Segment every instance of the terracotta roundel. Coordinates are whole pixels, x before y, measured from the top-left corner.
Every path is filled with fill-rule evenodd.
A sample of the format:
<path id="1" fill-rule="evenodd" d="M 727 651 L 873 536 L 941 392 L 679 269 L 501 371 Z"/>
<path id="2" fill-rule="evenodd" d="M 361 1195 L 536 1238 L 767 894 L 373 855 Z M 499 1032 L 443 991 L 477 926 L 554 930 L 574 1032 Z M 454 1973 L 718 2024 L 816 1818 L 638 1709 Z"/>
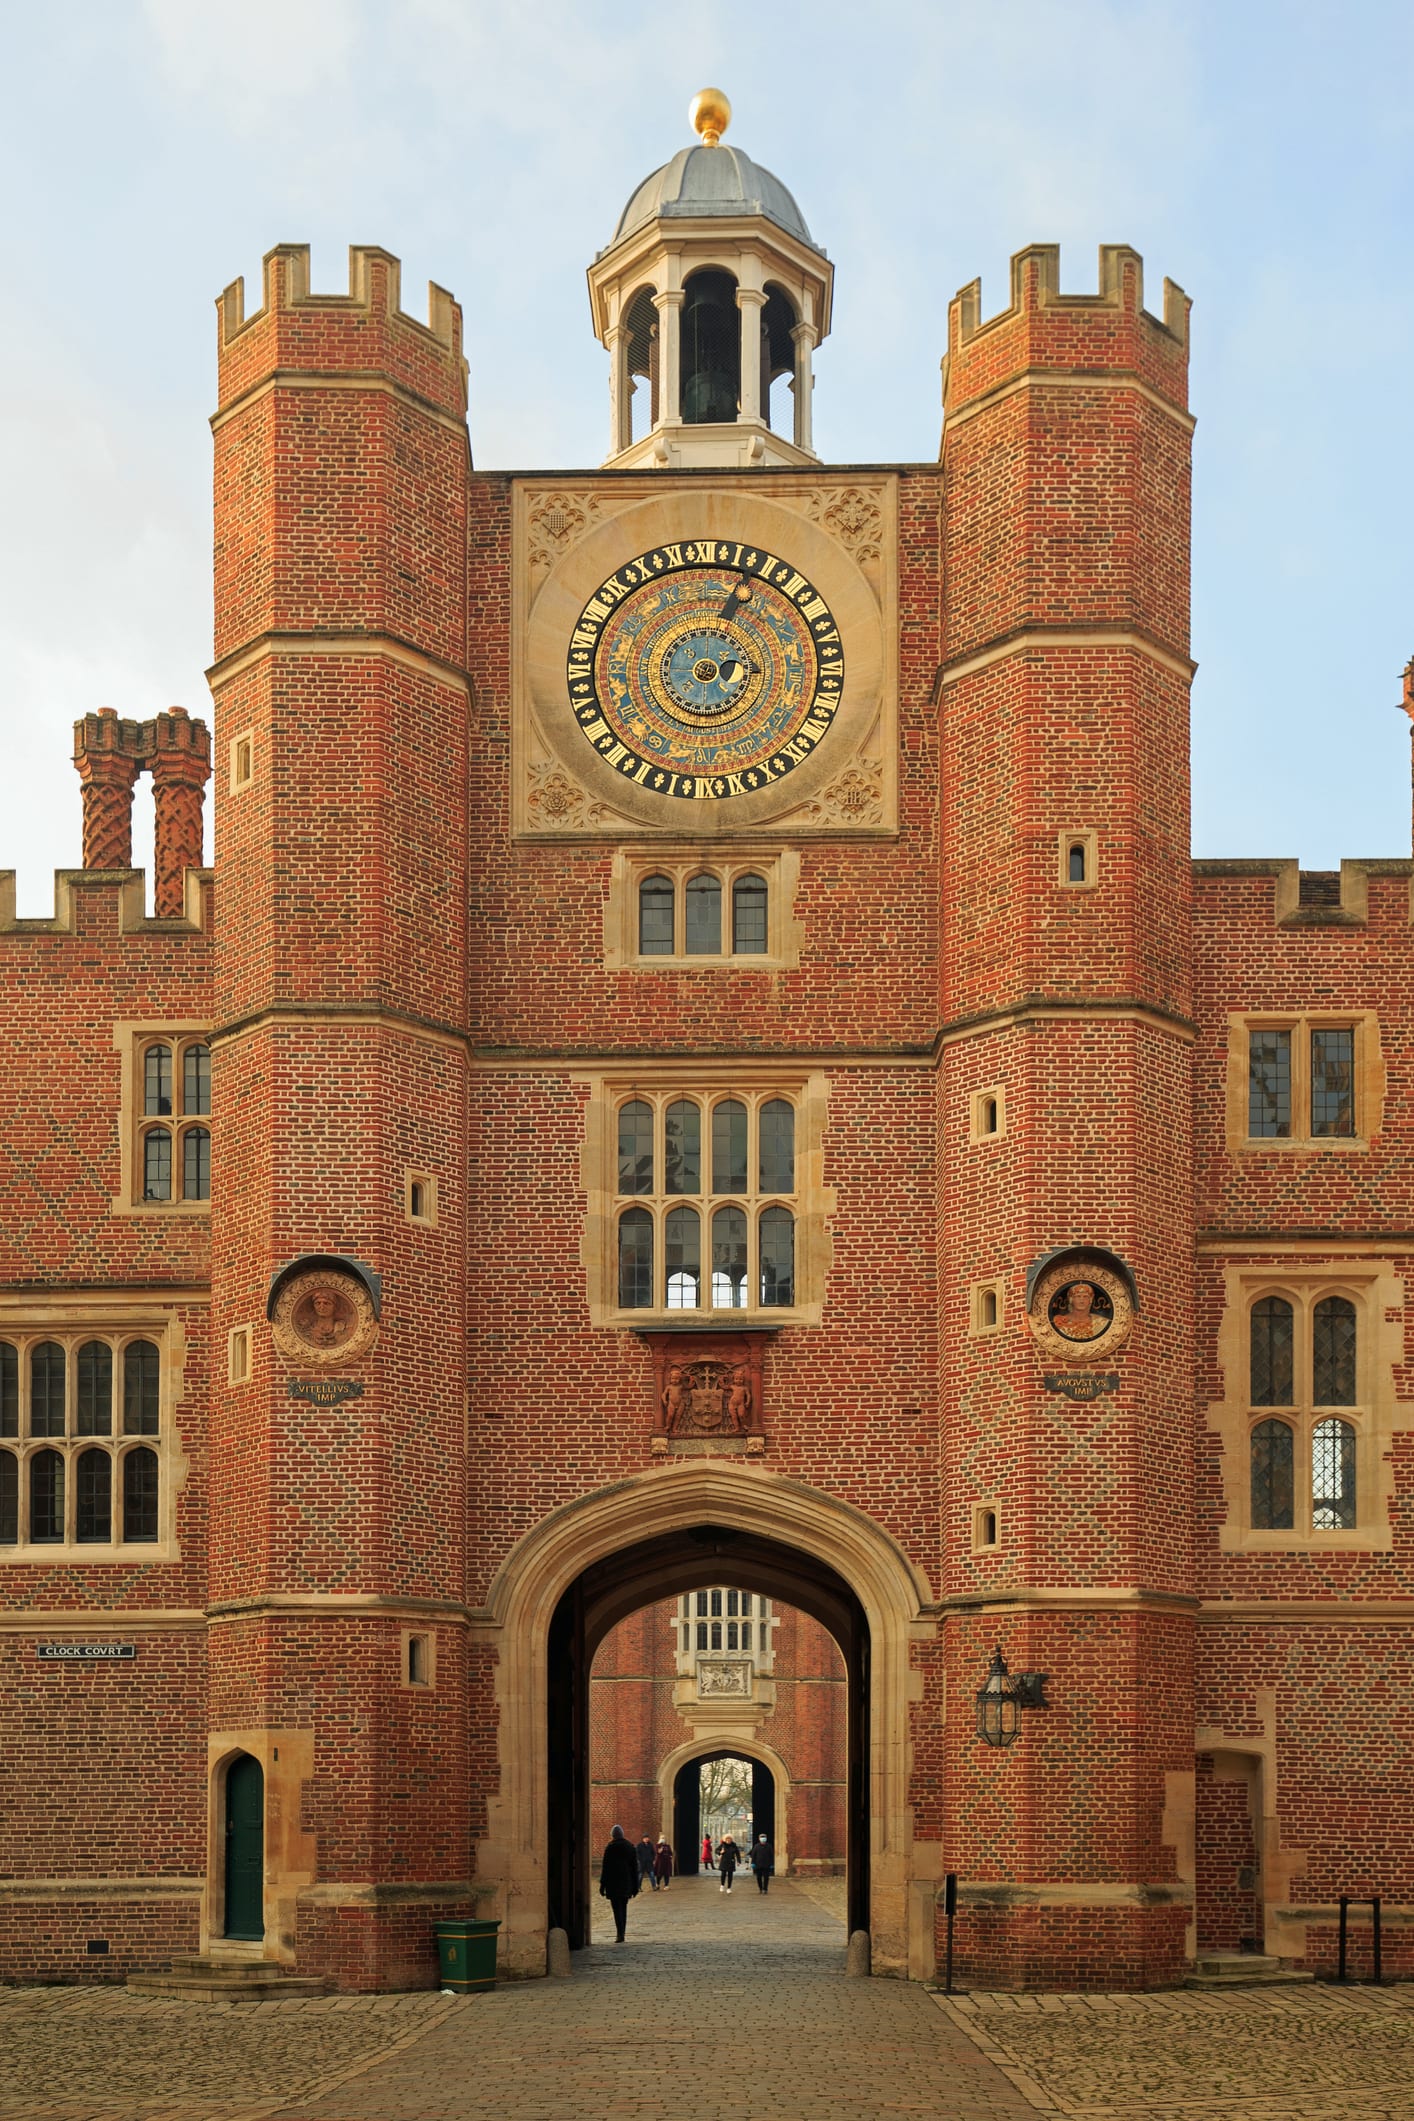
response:
<path id="1" fill-rule="evenodd" d="M 1133 1325 L 1133 1303 L 1123 1277 L 1109 1268 L 1086 1257 L 1072 1257 L 1057 1262 L 1038 1278 L 1032 1293 L 1029 1320 L 1032 1333 L 1046 1355 L 1065 1363 L 1088 1363 L 1107 1359 L 1126 1343 Z"/>
<path id="2" fill-rule="evenodd" d="M 703 539 L 653 548 L 620 567 L 588 600 L 572 632 L 565 675 L 571 709 L 585 740 L 623 776 L 663 799 L 721 799 L 753 793 L 782 779 L 808 758 L 828 732 L 843 696 L 844 660 L 835 617 L 812 583 L 776 553 L 734 542 Z"/>
<path id="3" fill-rule="evenodd" d="M 292 1276 L 279 1291 L 272 1320 L 273 1339 L 283 1355 L 300 1364 L 326 1365 L 345 1364 L 367 1355 L 378 1336 L 378 1325 L 367 1289 L 353 1276 L 336 1270 L 314 1269 Z"/>

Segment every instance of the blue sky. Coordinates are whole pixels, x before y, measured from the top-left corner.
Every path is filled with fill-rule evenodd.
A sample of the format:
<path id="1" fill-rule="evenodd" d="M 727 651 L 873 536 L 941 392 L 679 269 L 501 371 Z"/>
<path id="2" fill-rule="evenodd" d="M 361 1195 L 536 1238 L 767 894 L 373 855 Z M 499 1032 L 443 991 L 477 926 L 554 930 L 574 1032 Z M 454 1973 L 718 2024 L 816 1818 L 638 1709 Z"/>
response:
<path id="1" fill-rule="evenodd" d="M 209 713 L 209 461 L 216 293 L 242 272 L 256 302 L 260 255 L 277 241 L 310 241 L 316 287 L 344 289 L 349 241 L 381 243 L 404 259 L 404 303 L 421 315 L 429 276 L 450 287 L 466 308 L 473 454 L 480 467 L 594 466 L 606 448 L 606 362 L 591 333 L 583 272 L 636 183 L 688 140 L 686 103 L 707 82 L 725 87 L 736 108 L 731 137 L 787 182 L 836 266 L 835 325 L 817 360 L 816 443 L 826 460 L 882 462 L 935 457 L 947 299 L 980 274 L 986 315 L 1005 303 L 1007 255 L 1033 240 L 1061 243 L 1063 286 L 1092 291 L 1100 242 L 1129 242 L 1144 254 L 1151 308 L 1167 273 L 1194 297 L 1195 539 L 1194 847 L 1197 854 L 1298 855 L 1307 866 L 1410 851 L 1409 739 L 1397 675 L 1414 648 L 1414 140 L 1414 11 L 1405 0 L 1226 0 L 976 0 L 641 9 L 547 0 L 517 11 L 472 0 L 111 0 L 44 9 L 0 6 L 0 67 L 11 91 L 0 161 L 7 212 L 5 320 L 0 337 L 0 663 L 8 767 L 0 781 L 0 864 L 19 870 L 21 911 L 49 911 L 52 867 L 78 862 L 80 800 L 69 756 L 74 717 L 104 703 L 140 718 L 173 701 Z"/>

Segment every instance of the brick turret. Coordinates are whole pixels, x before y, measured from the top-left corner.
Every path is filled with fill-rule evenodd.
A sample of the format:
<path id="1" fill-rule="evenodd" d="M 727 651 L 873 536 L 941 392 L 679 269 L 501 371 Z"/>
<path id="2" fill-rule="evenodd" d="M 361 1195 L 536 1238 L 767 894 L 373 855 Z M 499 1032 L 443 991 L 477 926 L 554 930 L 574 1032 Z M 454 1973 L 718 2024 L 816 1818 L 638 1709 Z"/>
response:
<path id="1" fill-rule="evenodd" d="M 348 1986 L 404 1986 L 428 1979 L 428 1919 L 466 1910 L 469 1816 L 462 1766 L 440 1787 L 423 1763 L 467 1760 L 462 1658 L 465 1338 L 463 1227 L 468 689 L 465 666 L 467 441 L 459 311 L 435 288 L 427 326 L 400 311 L 398 262 L 379 249 L 354 249 L 347 295 L 310 294 L 307 250 L 286 245 L 265 259 L 263 308 L 247 318 L 239 282 L 219 302 L 220 402 L 215 418 L 216 698 L 218 756 L 237 762 L 216 798 L 222 889 L 212 1096 L 224 1151 L 213 1185 L 213 1325 L 220 1348 L 237 1327 L 251 1333 L 250 1380 L 217 1392 L 212 1463 L 211 1590 L 220 1616 L 213 1645 L 212 1752 L 240 1748 L 262 1759 L 269 1801 L 290 1824 L 266 1884 L 266 1952 L 288 1958 L 306 1947 Z M 360 1305 L 382 1298 L 375 1345 L 321 1364 L 317 1342 L 280 1350 L 265 1315 L 273 1278 L 296 1261 L 330 1255 L 360 1263 Z M 442 1641 L 436 1686 L 409 1686 L 404 1632 L 416 1628 Z"/>
<path id="2" fill-rule="evenodd" d="M 1016 1751 L 989 1751 L 951 1714 L 950 1862 L 972 1885 L 962 1929 L 967 1981 L 1075 1986 L 1095 1978 L 1151 1984 L 1179 1976 L 1191 1885 L 1174 1867 L 1192 1787 L 1191 1214 L 1189 1201 L 1191 944 L 1187 757 L 1189 440 L 1186 297 L 1169 284 L 1162 321 L 1144 311 L 1141 260 L 1122 246 L 1102 250 L 1098 294 L 1061 294 L 1056 249 L 1040 245 L 1013 259 L 1011 306 L 984 324 L 975 283 L 953 302 L 945 373 L 946 655 L 942 676 L 944 1293 L 949 1593 L 964 1609 L 950 1631 L 950 1699 L 971 1700 L 999 1640 L 1012 1667 L 1050 1671 L 1054 1708 L 1029 1713 Z M 1132 1272 L 1140 1306 L 1127 1348 L 1085 1374 L 1102 1378 L 1091 1401 L 1065 1396 L 1074 1374 L 1036 1341 L 1035 1269 L 1064 1247 L 1103 1247 Z M 978 1285 L 994 1288 L 1000 1332 L 979 1332 Z M 997 1511 L 994 1541 L 975 1534 L 981 1504 Z M 989 1823 L 1007 1815 L 1013 1827 L 995 1843 Z M 993 1850 L 1015 1852 L 1003 1874 Z"/>

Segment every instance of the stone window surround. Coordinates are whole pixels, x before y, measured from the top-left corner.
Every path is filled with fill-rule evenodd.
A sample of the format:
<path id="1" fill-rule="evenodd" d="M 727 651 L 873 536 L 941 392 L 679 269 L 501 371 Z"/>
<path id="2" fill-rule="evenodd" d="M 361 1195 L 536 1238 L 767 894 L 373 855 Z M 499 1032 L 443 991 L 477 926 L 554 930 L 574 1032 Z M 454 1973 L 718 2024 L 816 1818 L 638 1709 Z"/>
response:
<path id="1" fill-rule="evenodd" d="M 1004 1330 L 1005 1316 L 1005 1282 L 1003 1278 L 989 1278 L 972 1284 L 970 1290 L 969 1317 L 969 1336 L 974 1337 L 990 1337 Z M 992 1315 L 988 1315 L 988 1298 L 993 1300 Z"/>
<path id="2" fill-rule="evenodd" d="M 122 1058 L 119 1112 L 120 1183 L 109 1209 L 116 1215 L 210 1215 L 210 1199 L 151 1202 L 142 1200 L 143 1176 L 142 1136 L 153 1117 L 144 1113 L 144 1062 L 147 1049 L 162 1042 L 171 1046 L 175 1105 L 179 1101 L 183 1053 L 190 1044 L 210 1044 L 211 1032 L 208 1023 L 191 1020 L 175 1020 L 164 1022 L 119 1022 L 114 1025 L 113 1044 Z M 168 1121 L 173 1137 L 173 1193 L 181 1184 L 181 1144 L 184 1114 L 175 1110 Z M 193 1116 L 211 1135 L 213 1156 L 216 1146 L 211 1113 Z"/>
<path id="3" fill-rule="evenodd" d="M 770 1598 L 764 1593 L 752 1594 L 754 1611 L 746 1616 L 753 1626 L 753 1648 L 745 1651 L 726 1647 L 726 1628 L 734 1619 L 739 1626 L 741 1615 L 729 1616 L 726 1611 L 727 1592 L 741 1589 L 739 1585 L 717 1584 L 700 1586 L 709 1599 L 713 1590 L 721 1593 L 723 1610 L 721 1616 L 703 1615 L 710 1629 L 712 1618 L 719 1618 L 723 1629 L 723 1647 L 719 1650 L 697 1648 L 696 1639 L 697 1616 L 696 1609 L 697 1590 L 682 1594 L 669 1609 L 669 1627 L 672 1635 L 675 1667 L 679 1677 L 696 1678 L 700 1661 L 750 1661 L 754 1676 L 768 1676 L 774 1668 L 774 1635 L 781 1622 Z M 684 1626 L 692 1628 L 691 1646 L 685 1651 L 681 1646 L 681 1631 Z"/>
<path id="4" fill-rule="evenodd" d="M 837 1204 L 835 1191 L 822 1183 L 828 1080 L 823 1071 L 791 1069 L 766 1061 L 664 1063 L 585 1076 L 590 1092 L 580 1170 L 587 1207 L 581 1248 L 591 1325 L 640 1331 L 667 1325 L 713 1324 L 741 1329 L 754 1325 L 819 1324 L 831 1254 L 827 1220 Z M 618 1215 L 624 1207 L 661 1205 L 665 1195 L 620 1196 L 617 1169 L 617 1112 L 622 1103 L 638 1096 L 658 1105 L 691 1095 L 704 1104 L 735 1095 L 757 1104 L 779 1096 L 795 1106 L 795 1304 L 778 1308 L 749 1305 L 740 1309 L 621 1309 L 618 1304 Z"/>
<path id="5" fill-rule="evenodd" d="M 1005 1085 L 992 1083 L 969 1094 L 969 1146 L 985 1146 L 1004 1139 L 1007 1129 Z M 990 1129 L 985 1125 L 989 1103 L 995 1108 L 996 1125 Z"/>
<path id="6" fill-rule="evenodd" d="M 1059 832 L 1057 840 L 1057 887 L 1070 891 L 1088 891 L 1096 888 L 1099 882 L 1098 859 L 1098 833 L 1090 828 L 1068 828 Z M 1084 877 L 1074 880 L 1069 873 L 1069 861 L 1071 849 L 1078 846 L 1084 851 Z"/>
<path id="7" fill-rule="evenodd" d="M 136 1293 L 104 1292 L 87 1302 L 75 1295 L 60 1305 L 19 1295 L 0 1299 L 0 1337 L 20 1349 L 20 1437 L 4 1440 L 4 1448 L 20 1453 L 20 1521 L 24 1529 L 26 1504 L 26 1462 L 32 1451 L 55 1447 L 65 1456 L 67 1513 L 72 1522 L 74 1466 L 80 1451 L 95 1446 L 108 1449 L 116 1460 L 140 1445 L 155 1451 L 158 1461 L 158 1536 L 155 1541 L 61 1542 L 0 1546 L 0 1566 L 146 1566 L 180 1560 L 177 1532 L 177 1501 L 188 1469 L 174 1416 L 184 1392 L 185 1335 L 178 1316 Z M 114 1349 L 115 1417 L 110 1437 L 79 1437 L 73 1434 L 77 1350 L 86 1340 L 103 1340 Z M 66 1347 L 66 1437 L 30 1438 L 24 1350 L 51 1339 Z M 159 1350 L 159 1406 L 157 1434 L 126 1436 L 121 1431 L 122 1349 L 133 1340 L 152 1340 Z M 122 1496 L 120 1467 L 115 1466 L 112 1509 L 114 1529 L 121 1529 Z"/>
<path id="8" fill-rule="evenodd" d="M 1228 1061 L 1226 1095 L 1226 1144 L 1230 1154 L 1249 1155 L 1367 1152 L 1371 1139 L 1382 1133 L 1386 1076 L 1376 1012 L 1369 1010 L 1338 1010 L 1233 1012 L 1228 1015 Z M 1309 1132 L 1310 1102 L 1310 1034 L 1314 1029 L 1353 1029 L 1355 1132 L 1348 1136 L 1312 1136 Z M 1292 1034 L 1292 1134 L 1287 1138 L 1249 1135 L 1249 1039 L 1253 1030 L 1289 1030 Z"/>
<path id="9" fill-rule="evenodd" d="M 1323 1554 L 1334 1551 L 1390 1551 L 1393 1543 L 1389 1509 L 1393 1494 L 1392 1438 L 1395 1430 L 1414 1427 L 1414 1407 L 1400 1405 L 1395 1396 L 1395 1370 L 1404 1361 L 1404 1280 L 1390 1261 L 1331 1258 L 1313 1251 L 1276 1262 L 1226 1267 L 1226 1302 L 1219 1330 L 1218 1351 L 1225 1379 L 1225 1398 L 1207 1407 L 1207 1426 L 1222 1442 L 1221 1475 L 1226 1514 L 1217 1531 L 1222 1552 Z M 1330 1417 L 1347 1421 L 1356 1431 L 1356 1526 L 1348 1531 L 1310 1527 L 1311 1437 L 1317 1421 Z M 1312 1316 L 1315 1304 L 1327 1296 L 1343 1296 L 1356 1307 L 1357 1400 L 1355 1406 L 1314 1409 L 1310 1392 Z M 1296 1524 L 1291 1530 L 1255 1529 L 1250 1522 L 1250 1438 L 1260 1421 L 1287 1420 L 1295 1432 Z M 1265 1296 L 1280 1297 L 1294 1305 L 1295 1388 L 1291 1405 L 1254 1407 L 1250 1400 L 1250 1323 L 1253 1304 Z"/>
<path id="10" fill-rule="evenodd" d="M 700 841 L 666 840 L 656 844 L 624 845 L 614 851 L 604 915 L 605 967 L 641 971 L 774 971 L 798 966 L 802 931 L 792 914 L 800 873 L 800 855 L 797 849 L 734 843 L 729 855 L 710 851 Z M 678 938 L 683 937 L 685 887 L 693 877 L 707 873 L 722 887 L 723 948 L 717 953 L 688 953 L 683 949 L 646 955 L 639 951 L 639 887 L 646 878 L 660 874 L 669 877 L 675 885 L 675 922 Z M 730 947 L 732 928 L 732 885 L 748 874 L 761 877 L 767 892 L 767 949 L 763 952 L 735 953 Z"/>

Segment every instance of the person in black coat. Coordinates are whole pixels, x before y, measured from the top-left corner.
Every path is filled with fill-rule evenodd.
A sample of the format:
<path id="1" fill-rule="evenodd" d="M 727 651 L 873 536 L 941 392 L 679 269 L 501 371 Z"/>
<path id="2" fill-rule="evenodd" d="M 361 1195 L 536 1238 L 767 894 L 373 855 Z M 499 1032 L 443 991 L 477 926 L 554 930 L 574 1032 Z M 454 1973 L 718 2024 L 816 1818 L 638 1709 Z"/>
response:
<path id="1" fill-rule="evenodd" d="M 657 1880 L 654 1871 L 654 1860 L 655 1852 L 653 1843 L 645 1833 L 636 1845 L 635 1850 L 639 1873 L 640 1891 L 645 1880 L 649 1883 L 653 1890 L 657 1891 Z"/>
<path id="2" fill-rule="evenodd" d="M 768 1890 L 769 1882 L 773 1867 L 773 1852 L 771 1844 L 765 1834 L 760 1833 L 750 1849 L 750 1862 L 760 1893 L 765 1894 Z"/>
<path id="3" fill-rule="evenodd" d="M 609 1901 L 615 1919 L 617 1943 L 625 1941 L 626 1912 L 629 1900 L 637 1896 L 640 1885 L 638 1859 L 634 1846 L 627 1841 L 621 1826 L 615 1825 L 601 1861 L 600 1894 Z"/>
<path id="4" fill-rule="evenodd" d="M 734 1839 L 729 1834 L 719 1843 L 718 1856 L 718 1866 L 721 1882 L 718 1890 L 728 1893 L 732 1890 L 734 1874 L 740 1860 L 740 1851 Z"/>

